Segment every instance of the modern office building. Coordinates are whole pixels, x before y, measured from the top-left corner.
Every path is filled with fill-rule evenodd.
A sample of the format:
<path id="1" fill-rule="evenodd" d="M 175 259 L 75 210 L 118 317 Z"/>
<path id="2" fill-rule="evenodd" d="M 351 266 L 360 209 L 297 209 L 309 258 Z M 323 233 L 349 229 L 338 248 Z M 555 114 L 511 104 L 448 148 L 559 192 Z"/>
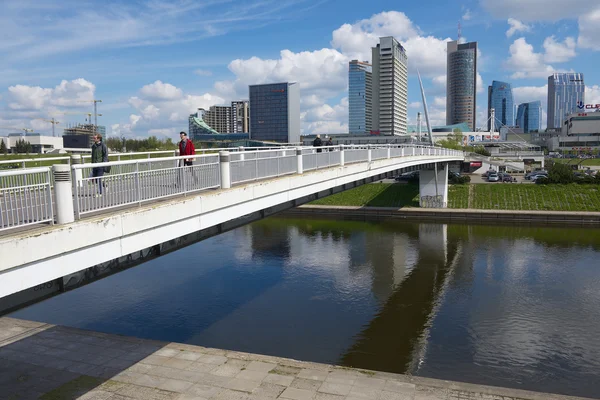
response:
<path id="1" fill-rule="evenodd" d="M 26 133 L 10 133 L 5 137 L 0 137 L 0 142 L 4 142 L 8 152 L 12 153 L 16 153 L 17 147 L 17 142 L 20 140 L 28 141 L 31 146 L 31 153 L 40 153 L 42 154 L 57 150 L 63 149 L 63 138 L 43 135 L 39 133 L 30 132 Z"/>
<path id="2" fill-rule="evenodd" d="M 535 101 L 533 102 L 523 103 L 518 106 L 516 121 L 516 125 L 523 130 L 524 133 L 539 132 L 541 128 L 542 109 L 540 101 Z"/>
<path id="3" fill-rule="evenodd" d="M 495 109 L 495 131 L 500 131 L 500 128 L 504 126 L 512 126 L 514 122 L 514 99 L 511 85 L 505 82 L 493 81 L 491 86 L 488 87 L 488 132 L 491 127 L 491 110 Z"/>
<path id="4" fill-rule="evenodd" d="M 560 129 L 568 115 L 577 111 L 578 104 L 585 104 L 585 90 L 584 75 L 581 73 L 555 73 L 548 77 L 548 96 L 547 129 Z"/>
<path id="5" fill-rule="evenodd" d="M 211 106 L 207 111 L 206 109 L 203 115 L 203 119 L 210 127 L 216 131 L 221 134 L 229 133 L 232 126 L 232 117 L 231 113 L 232 109 L 231 106 L 221 105 L 217 105 L 215 106 Z"/>
<path id="6" fill-rule="evenodd" d="M 191 139 L 196 139 L 202 135 L 214 135 L 220 133 L 214 129 L 210 126 L 204 121 L 204 116 L 206 113 L 205 109 L 199 108 L 197 113 L 189 115 L 188 122 L 189 127 L 188 134 Z"/>
<path id="7" fill-rule="evenodd" d="M 476 102 L 477 80 L 477 42 L 472 42 L 460 44 L 456 41 L 451 41 L 447 43 L 447 79 L 446 102 L 446 121 L 447 125 L 457 124 L 464 122 L 468 123 L 472 131 L 476 131 Z"/>
<path id="8" fill-rule="evenodd" d="M 384 135 L 403 135 L 407 134 L 408 80 L 408 59 L 405 49 L 394 37 L 380 37 L 380 43 L 372 49 L 372 131 Z"/>
<path id="9" fill-rule="evenodd" d="M 72 124 L 74 125 L 69 125 L 64 129 L 62 139 L 64 148 L 90 148 L 94 142 L 93 137 L 94 132 L 100 133 L 104 137 L 106 133 L 106 129 L 105 126 L 95 126 L 92 124 Z"/>
<path id="10" fill-rule="evenodd" d="M 353 60 L 349 62 L 349 134 L 368 134 L 372 129 L 372 67 L 370 63 Z"/>
<path id="11" fill-rule="evenodd" d="M 253 140 L 295 143 L 300 142 L 300 96 L 299 83 L 292 83 L 286 82 L 280 83 L 253 85 L 249 86 L 250 128 L 250 139 Z"/>
<path id="12" fill-rule="evenodd" d="M 231 106 L 231 127 L 229 133 L 249 133 L 249 101 L 245 100 L 240 101 L 232 101 Z"/>

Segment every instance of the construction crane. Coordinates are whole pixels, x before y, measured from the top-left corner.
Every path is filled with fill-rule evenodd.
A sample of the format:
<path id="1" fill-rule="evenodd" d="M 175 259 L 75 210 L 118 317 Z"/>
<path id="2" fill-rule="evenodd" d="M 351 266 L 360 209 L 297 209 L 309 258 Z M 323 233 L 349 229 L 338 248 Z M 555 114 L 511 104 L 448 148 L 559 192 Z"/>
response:
<path id="1" fill-rule="evenodd" d="M 55 120 L 55 118 L 53 118 L 50 120 L 49 120 L 42 118 L 35 118 L 35 120 L 40 120 L 51 123 L 52 125 L 52 136 L 55 137 L 55 125 L 60 123 L 60 122 Z"/>
<path id="2" fill-rule="evenodd" d="M 88 121 L 91 125 L 91 116 L 94 115 L 97 117 L 98 116 L 102 116 L 102 114 L 98 114 L 79 112 L 55 112 L 57 113 L 53 113 L 53 115 L 87 115 L 88 117 Z"/>
<path id="3" fill-rule="evenodd" d="M 5 129 L 20 130 L 26 133 L 30 132 L 34 132 L 34 130 L 29 128 L 24 128 L 10 127 L 6 127 L 0 126 L 0 129 Z"/>
<path id="4" fill-rule="evenodd" d="M 96 133 L 97 126 L 97 117 L 103 115 L 97 113 L 97 103 L 99 103 L 103 101 L 101 100 L 94 99 L 92 100 L 83 100 L 78 102 L 85 103 L 93 103 L 94 105 L 94 113 L 93 113 L 95 117 L 94 126 L 94 133 Z"/>

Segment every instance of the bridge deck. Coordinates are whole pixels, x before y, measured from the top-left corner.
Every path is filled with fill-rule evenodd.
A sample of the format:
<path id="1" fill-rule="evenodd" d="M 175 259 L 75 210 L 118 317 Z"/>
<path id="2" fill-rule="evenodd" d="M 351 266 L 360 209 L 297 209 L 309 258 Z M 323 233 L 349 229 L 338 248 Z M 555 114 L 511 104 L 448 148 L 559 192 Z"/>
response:
<path id="1" fill-rule="evenodd" d="M 499 400 L 528 399 L 576 399 L 572 397 L 422 378 L 297 361 L 288 359 L 173 343 L 167 343 L 99 333 L 10 318 L 0 318 L 0 396 L 23 399 L 37 398 L 92 399 L 187 399 L 248 400 L 252 399 L 315 400 L 401 400 L 476 399 Z"/>

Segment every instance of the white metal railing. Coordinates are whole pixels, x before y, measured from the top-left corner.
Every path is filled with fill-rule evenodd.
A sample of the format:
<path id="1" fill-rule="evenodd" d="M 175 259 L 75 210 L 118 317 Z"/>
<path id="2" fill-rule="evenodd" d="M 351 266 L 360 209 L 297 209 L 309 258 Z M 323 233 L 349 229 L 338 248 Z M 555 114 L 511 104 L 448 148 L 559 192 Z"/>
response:
<path id="1" fill-rule="evenodd" d="M 52 171 L 49 167 L 22 169 L 0 172 L 0 230 L 42 222 L 63 221 L 64 207 L 53 208 L 54 199 L 67 199 L 73 199 L 74 214 L 67 213 L 73 219 L 97 211 L 129 206 L 164 198 L 221 187 L 228 188 L 236 184 L 309 171 L 316 171 L 334 166 L 392 158 L 418 156 L 464 156 L 461 151 L 417 145 L 403 145 L 351 145 L 323 147 L 267 148 L 249 150 L 242 148 L 229 149 L 228 154 L 212 152 L 204 155 L 147 158 L 91 164 L 72 164 L 68 168 L 71 172 L 71 185 L 65 185 L 70 192 L 64 196 L 65 184 L 55 188 Z M 183 165 L 183 160 L 193 159 L 192 165 Z M 64 172 L 61 172 L 61 182 L 64 182 Z M 110 167 L 110 172 L 104 172 L 106 167 Z"/>
<path id="2" fill-rule="evenodd" d="M 54 213 L 51 188 L 50 168 L 46 167 L 32 169 L 0 172 L 0 231 L 11 228 L 47 222 L 54 223 Z"/>
<path id="3" fill-rule="evenodd" d="M 212 154 L 145 160 L 139 160 L 75 165 L 71 166 L 74 197 L 74 209 L 76 218 L 91 212 L 136 204 L 167 197 L 189 193 L 220 186 L 219 154 Z M 183 165 L 183 161 L 193 159 L 193 165 Z M 160 163 L 160 168 L 154 168 L 154 163 Z M 110 167 L 110 173 L 105 173 L 105 167 Z M 78 171 L 82 172 L 80 177 Z"/>

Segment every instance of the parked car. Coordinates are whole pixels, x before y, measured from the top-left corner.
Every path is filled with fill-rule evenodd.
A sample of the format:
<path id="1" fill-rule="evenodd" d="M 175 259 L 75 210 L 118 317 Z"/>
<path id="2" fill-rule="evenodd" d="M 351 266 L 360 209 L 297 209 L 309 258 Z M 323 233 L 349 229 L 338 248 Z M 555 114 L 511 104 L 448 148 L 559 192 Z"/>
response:
<path id="1" fill-rule="evenodd" d="M 502 182 L 516 182 L 516 178 L 515 178 L 510 175 L 506 173 L 502 174 Z"/>
<path id="2" fill-rule="evenodd" d="M 490 172 L 488 175 L 487 180 L 488 178 L 488 182 L 496 182 L 500 181 L 500 176 L 495 172 Z"/>
<path id="3" fill-rule="evenodd" d="M 548 177 L 547 173 L 538 173 L 531 176 L 530 176 L 529 180 L 533 181 L 534 183 L 537 179 L 542 178 L 548 178 Z"/>
<path id="4" fill-rule="evenodd" d="M 412 179 L 415 179 L 419 177 L 419 172 L 418 170 L 416 171 L 412 171 L 403 173 L 395 178 L 396 181 L 408 181 Z"/>

